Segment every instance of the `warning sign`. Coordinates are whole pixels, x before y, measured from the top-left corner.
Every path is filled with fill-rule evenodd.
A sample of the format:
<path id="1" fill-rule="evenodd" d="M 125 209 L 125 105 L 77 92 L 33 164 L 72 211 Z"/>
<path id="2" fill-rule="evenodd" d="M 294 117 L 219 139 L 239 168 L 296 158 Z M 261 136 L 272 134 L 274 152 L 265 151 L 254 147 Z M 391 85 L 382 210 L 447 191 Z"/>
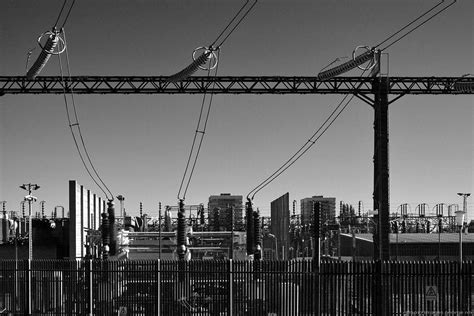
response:
<path id="1" fill-rule="evenodd" d="M 126 316 L 127 314 L 127 307 L 121 306 L 120 305 L 118 312 L 118 316 Z"/>
<path id="2" fill-rule="evenodd" d="M 425 295 L 425 300 L 430 301 L 436 301 L 438 298 L 438 291 L 437 286 L 426 286 Z"/>

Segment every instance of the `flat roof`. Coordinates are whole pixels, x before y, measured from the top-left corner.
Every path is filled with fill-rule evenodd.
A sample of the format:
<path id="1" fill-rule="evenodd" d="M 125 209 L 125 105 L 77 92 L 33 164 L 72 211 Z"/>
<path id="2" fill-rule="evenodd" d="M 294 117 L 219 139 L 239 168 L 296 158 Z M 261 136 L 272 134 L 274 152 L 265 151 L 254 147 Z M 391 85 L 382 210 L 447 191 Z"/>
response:
<path id="1" fill-rule="evenodd" d="M 439 240 L 441 244 L 442 243 L 459 243 L 459 233 L 443 233 L 439 234 L 435 233 L 427 234 L 429 233 L 407 233 L 393 234 L 389 234 L 390 238 L 390 243 L 397 243 L 397 234 L 398 236 L 398 243 L 438 243 Z M 469 234 L 462 233 L 462 239 L 463 243 L 474 243 L 474 233 L 467 233 Z M 365 240 L 363 241 L 373 242 L 373 234 L 355 234 L 356 239 Z M 340 235 L 348 237 L 352 237 L 352 234 L 343 233 Z"/>

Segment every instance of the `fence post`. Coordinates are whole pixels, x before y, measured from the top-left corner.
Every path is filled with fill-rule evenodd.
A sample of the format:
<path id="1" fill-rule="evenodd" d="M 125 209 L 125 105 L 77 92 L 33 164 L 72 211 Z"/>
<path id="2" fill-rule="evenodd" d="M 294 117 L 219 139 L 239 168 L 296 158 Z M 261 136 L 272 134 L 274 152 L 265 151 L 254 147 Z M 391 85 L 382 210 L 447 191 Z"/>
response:
<path id="1" fill-rule="evenodd" d="M 157 315 L 160 316 L 161 314 L 161 259 L 157 259 Z"/>
<path id="2" fill-rule="evenodd" d="M 382 271 L 383 263 L 381 259 L 380 259 L 376 261 L 376 298 L 377 310 L 376 314 L 381 316 L 385 316 L 386 314 L 385 315 L 384 303 L 389 304 L 389 302 L 384 302 L 384 295 L 383 291 L 384 291 L 382 284 Z"/>
<path id="3" fill-rule="evenodd" d="M 87 260 L 89 261 L 89 304 L 90 316 L 93 316 L 93 288 L 92 269 L 93 265 L 91 259 Z"/>
<path id="4" fill-rule="evenodd" d="M 31 263 L 31 259 L 28 259 L 28 315 L 32 315 L 32 278 Z"/>
<path id="5" fill-rule="evenodd" d="M 229 315 L 232 316 L 233 314 L 233 260 L 231 259 L 229 259 Z"/>
<path id="6" fill-rule="evenodd" d="M 322 211 L 322 207 L 320 202 L 313 203 L 313 236 L 316 246 L 315 244 L 313 255 L 313 261 L 315 276 L 314 274 L 315 280 L 315 311 L 317 316 L 321 315 L 320 314 L 320 264 L 321 260 L 320 249 L 320 239 L 321 235 L 320 228 L 320 220 Z"/>

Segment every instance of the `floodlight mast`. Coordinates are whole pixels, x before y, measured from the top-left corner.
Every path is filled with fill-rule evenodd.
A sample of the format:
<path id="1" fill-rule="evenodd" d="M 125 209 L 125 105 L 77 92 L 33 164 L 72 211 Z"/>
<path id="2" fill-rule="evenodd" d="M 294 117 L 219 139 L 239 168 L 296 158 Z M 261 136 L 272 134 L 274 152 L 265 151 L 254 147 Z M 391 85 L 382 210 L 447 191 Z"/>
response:
<path id="1" fill-rule="evenodd" d="M 24 197 L 24 201 L 28 201 L 29 214 L 28 219 L 29 217 L 28 234 L 28 242 L 29 244 L 28 259 L 31 260 L 33 259 L 33 244 L 32 217 L 32 213 L 31 208 L 32 202 L 37 200 L 37 198 L 32 195 L 32 191 L 37 190 L 41 187 L 40 186 L 36 184 L 29 183 L 27 184 L 22 184 L 19 188 L 26 190 L 29 194 Z"/>

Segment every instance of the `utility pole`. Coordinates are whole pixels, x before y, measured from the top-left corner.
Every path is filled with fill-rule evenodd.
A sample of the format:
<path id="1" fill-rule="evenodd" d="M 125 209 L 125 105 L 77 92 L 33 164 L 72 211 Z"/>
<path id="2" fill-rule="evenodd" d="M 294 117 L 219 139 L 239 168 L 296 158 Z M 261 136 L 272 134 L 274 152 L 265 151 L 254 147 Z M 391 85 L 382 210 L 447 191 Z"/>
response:
<path id="1" fill-rule="evenodd" d="M 32 219 L 32 214 L 31 210 L 32 202 L 37 200 L 37 198 L 31 195 L 33 191 L 37 190 L 41 187 L 40 186 L 36 184 L 28 183 L 29 184 L 24 184 L 20 186 L 20 188 L 26 190 L 28 193 L 28 195 L 24 197 L 24 201 L 28 201 L 29 213 L 29 224 L 28 231 L 29 251 L 28 250 L 29 257 L 28 255 L 29 260 L 33 260 L 33 240 Z"/>

